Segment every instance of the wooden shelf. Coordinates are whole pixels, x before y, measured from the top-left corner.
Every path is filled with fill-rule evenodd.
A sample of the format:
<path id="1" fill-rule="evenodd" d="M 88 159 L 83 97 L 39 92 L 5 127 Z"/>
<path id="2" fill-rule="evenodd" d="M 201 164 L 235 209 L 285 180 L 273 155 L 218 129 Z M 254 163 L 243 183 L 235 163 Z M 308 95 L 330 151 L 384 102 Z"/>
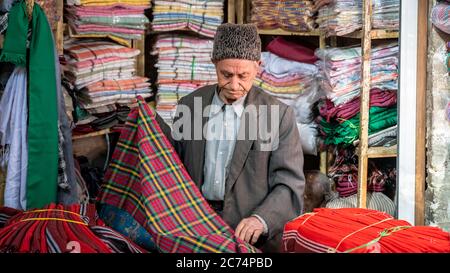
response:
<path id="1" fill-rule="evenodd" d="M 371 30 L 371 39 L 394 39 L 399 38 L 399 33 L 398 31 L 384 30 L 380 30 L 374 29 L 376 30 Z M 343 37 L 349 38 L 360 39 L 362 38 L 362 31 L 355 31 L 355 32 L 342 36 Z"/>
<path id="2" fill-rule="evenodd" d="M 105 129 L 103 130 L 102 130 L 86 134 L 82 135 L 76 135 L 72 137 L 72 140 L 74 140 L 86 138 L 92 137 L 105 135 L 113 132 L 109 129 Z"/>
<path id="3" fill-rule="evenodd" d="M 3 47 L 3 43 L 4 39 L 3 35 L 0 35 L 0 49 L 4 48 Z"/>
<path id="4" fill-rule="evenodd" d="M 268 30 L 264 29 L 258 29 L 258 33 L 264 35 L 275 35 L 294 36 L 320 36 L 320 32 L 318 30 L 314 30 L 309 32 L 298 32 L 288 31 L 281 29 L 272 29 Z"/>
<path id="5" fill-rule="evenodd" d="M 395 146 L 387 147 L 369 147 L 367 151 L 367 157 L 370 158 L 390 158 L 397 157 L 397 145 L 393 145 Z M 356 154 L 359 155 L 359 146 L 355 151 Z"/>

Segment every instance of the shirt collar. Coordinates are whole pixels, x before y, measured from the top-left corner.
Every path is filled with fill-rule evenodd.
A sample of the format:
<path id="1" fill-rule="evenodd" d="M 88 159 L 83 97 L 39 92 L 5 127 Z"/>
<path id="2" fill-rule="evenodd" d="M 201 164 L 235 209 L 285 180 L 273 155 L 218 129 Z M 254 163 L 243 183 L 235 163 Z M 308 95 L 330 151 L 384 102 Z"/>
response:
<path id="1" fill-rule="evenodd" d="M 211 117 L 219 113 L 222 109 L 225 104 L 219 96 L 218 89 L 217 87 L 212 101 L 210 112 Z M 238 117 L 241 117 L 244 110 L 244 106 L 245 98 L 247 97 L 248 93 L 242 97 L 231 104 L 231 107 L 232 105 L 234 111 Z"/>

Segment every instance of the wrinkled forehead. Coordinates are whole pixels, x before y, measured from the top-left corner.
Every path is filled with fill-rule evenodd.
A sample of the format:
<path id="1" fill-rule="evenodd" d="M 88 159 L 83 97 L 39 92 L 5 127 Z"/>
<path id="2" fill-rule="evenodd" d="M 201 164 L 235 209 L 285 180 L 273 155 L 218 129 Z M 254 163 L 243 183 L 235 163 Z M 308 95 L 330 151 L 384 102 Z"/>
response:
<path id="1" fill-rule="evenodd" d="M 242 73 L 246 72 L 250 73 L 255 71 L 256 70 L 257 70 L 259 65 L 257 61 L 248 60 L 242 59 L 226 59 L 218 61 L 217 60 L 216 67 L 219 70 L 224 70 L 231 73 Z"/>

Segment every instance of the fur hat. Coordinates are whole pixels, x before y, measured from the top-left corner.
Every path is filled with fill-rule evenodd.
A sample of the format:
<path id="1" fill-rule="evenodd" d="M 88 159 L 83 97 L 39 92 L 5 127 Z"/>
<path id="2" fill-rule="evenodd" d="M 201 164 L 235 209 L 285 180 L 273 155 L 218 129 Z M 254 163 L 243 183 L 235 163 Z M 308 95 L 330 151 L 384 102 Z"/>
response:
<path id="1" fill-rule="evenodd" d="M 241 59 L 259 61 L 261 57 L 261 41 L 255 24 L 236 24 L 226 23 L 219 26 L 215 35 L 212 56 L 212 61 L 219 61 L 225 59 Z"/>

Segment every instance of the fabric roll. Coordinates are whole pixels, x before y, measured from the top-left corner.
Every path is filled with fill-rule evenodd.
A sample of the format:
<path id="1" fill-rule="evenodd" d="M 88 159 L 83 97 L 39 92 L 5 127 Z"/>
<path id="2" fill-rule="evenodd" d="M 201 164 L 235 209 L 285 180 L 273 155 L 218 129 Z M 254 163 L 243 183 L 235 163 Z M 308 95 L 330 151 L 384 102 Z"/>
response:
<path id="1" fill-rule="evenodd" d="M 356 208 L 344 208 L 340 209 L 320 208 L 311 213 L 304 214 L 286 224 L 283 234 L 283 252 L 335 253 L 446 253 L 450 251 L 450 234 L 439 228 L 427 226 L 413 226 L 406 221 L 397 219 L 386 213 L 375 210 Z"/>

